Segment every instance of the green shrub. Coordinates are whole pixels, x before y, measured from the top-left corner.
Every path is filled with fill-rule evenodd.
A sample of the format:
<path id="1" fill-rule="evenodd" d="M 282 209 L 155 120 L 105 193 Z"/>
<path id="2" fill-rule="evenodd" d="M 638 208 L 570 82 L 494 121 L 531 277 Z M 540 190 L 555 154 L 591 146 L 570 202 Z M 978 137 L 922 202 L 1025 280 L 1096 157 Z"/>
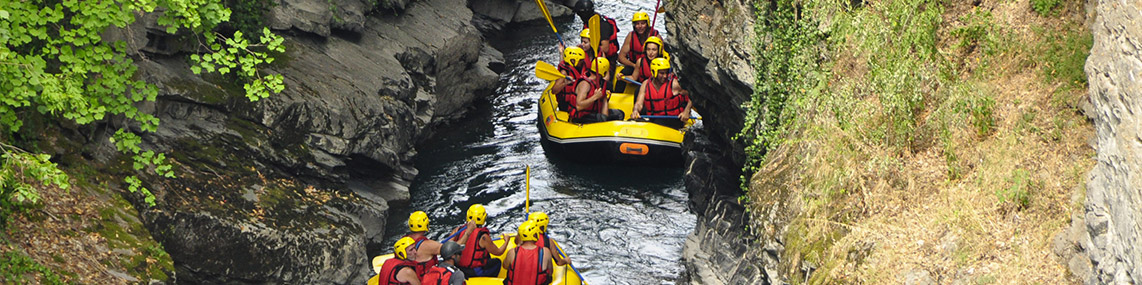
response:
<path id="1" fill-rule="evenodd" d="M 0 258 L 0 283 L 10 284 L 33 283 L 41 282 L 45 284 L 64 284 L 59 275 L 50 269 L 37 262 L 21 252 L 13 250 L 5 253 Z M 37 273 L 42 277 L 38 280 L 31 278 L 27 278 L 29 273 Z"/>
<path id="2" fill-rule="evenodd" d="M 1093 35 L 1077 26 L 1072 26 L 1063 31 L 1060 36 L 1049 35 L 1050 31 L 1045 31 L 1040 36 L 1045 39 L 1055 39 L 1042 42 L 1040 61 L 1048 64 L 1044 70 L 1044 77 L 1049 80 L 1049 85 L 1059 81 L 1069 88 L 1081 89 L 1086 87 L 1087 81 L 1084 66 L 1093 43 Z"/>
<path id="3" fill-rule="evenodd" d="M 1060 4 L 1061 0 L 1030 0 L 1031 9 L 1041 16 L 1048 16 L 1053 15 L 1053 9 Z"/>
<path id="4" fill-rule="evenodd" d="M 1025 209 L 1030 206 L 1031 202 L 1033 189 L 1041 187 L 1040 183 L 1030 178 L 1029 172 L 1024 169 L 1017 169 L 1013 171 L 1012 176 L 1008 181 L 1010 186 L 1006 188 L 1002 188 L 996 192 L 997 197 L 1001 207 L 1010 207 L 1016 210 Z"/>
<path id="5" fill-rule="evenodd" d="M 991 134 L 995 129 L 997 124 L 994 114 L 994 110 L 995 100 L 988 96 L 981 96 L 976 98 L 966 99 L 958 102 L 957 107 L 958 112 L 969 115 L 972 125 L 975 129 L 977 134 L 982 137 Z"/>

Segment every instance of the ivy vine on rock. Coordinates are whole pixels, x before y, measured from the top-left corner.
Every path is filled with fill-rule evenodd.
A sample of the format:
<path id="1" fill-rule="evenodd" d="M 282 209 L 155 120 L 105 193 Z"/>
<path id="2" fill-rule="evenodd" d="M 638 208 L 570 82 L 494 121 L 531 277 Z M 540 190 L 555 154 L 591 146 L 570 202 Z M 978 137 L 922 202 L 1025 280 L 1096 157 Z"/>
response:
<path id="1" fill-rule="evenodd" d="M 198 36 L 208 52 L 191 55 L 194 73 L 215 72 L 222 74 L 235 73 L 245 82 L 246 97 L 253 102 L 284 90 L 281 74 L 263 74 L 258 67 L 273 62 L 271 52 L 283 53 L 282 38 L 264 28 L 257 43 L 252 43 L 239 32 L 224 33 L 217 27 L 230 19 L 231 11 L 219 0 L 144 0 L 122 1 L 29 0 L 25 1 L 4 1 L 0 6 L 0 125 L 3 148 L 0 191 L 5 210 L 22 204 L 38 202 L 34 184 L 52 184 L 66 190 L 68 179 L 45 154 L 22 151 L 8 144 L 7 139 L 24 127 L 23 114 L 37 112 L 51 118 L 83 125 L 103 120 L 110 116 L 126 118 L 130 126 L 117 131 L 111 140 L 120 152 L 132 156 L 134 170 L 153 169 L 154 173 L 164 177 L 175 177 L 163 154 L 139 148 L 141 140 L 131 129 L 154 133 L 160 119 L 137 109 L 137 103 L 156 100 L 158 88 L 134 76 L 137 68 L 128 56 L 126 43 L 104 41 L 102 35 L 109 27 L 124 28 L 135 22 L 137 16 L 156 11 L 163 13 L 156 22 L 171 34 L 185 28 Z M 129 190 L 142 192 L 152 206 L 154 198 L 136 175 L 125 178 Z M 35 179 L 21 179 L 22 175 L 40 176 Z"/>

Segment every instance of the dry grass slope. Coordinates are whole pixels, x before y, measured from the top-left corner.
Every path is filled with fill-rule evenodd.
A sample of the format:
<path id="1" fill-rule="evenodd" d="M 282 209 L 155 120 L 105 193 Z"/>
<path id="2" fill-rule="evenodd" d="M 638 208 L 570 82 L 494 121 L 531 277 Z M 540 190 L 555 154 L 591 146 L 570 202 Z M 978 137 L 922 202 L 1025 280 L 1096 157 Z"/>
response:
<path id="1" fill-rule="evenodd" d="M 793 283 L 896 283 L 928 280 L 937 283 L 1073 283 L 1051 250 L 1052 238 L 1068 224 L 1070 215 L 1082 204 L 1084 175 L 1093 165 L 1093 151 L 1087 143 L 1094 131 L 1081 110 L 1087 99 L 1082 65 L 1090 46 L 1086 12 L 1079 1 L 1064 1 L 1043 14 L 1032 9 L 1046 4 L 1024 0 L 984 0 L 949 2 L 905 0 L 873 0 L 854 8 L 851 3 L 807 2 L 805 16 L 818 18 L 829 36 L 822 69 L 831 75 L 818 83 L 808 82 L 789 108 L 794 114 L 782 145 L 772 150 L 752 181 L 749 196 L 757 213 L 764 212 L 775 192 L 786 193 L 791 223 L 786 234 L 785 271 Z"/>

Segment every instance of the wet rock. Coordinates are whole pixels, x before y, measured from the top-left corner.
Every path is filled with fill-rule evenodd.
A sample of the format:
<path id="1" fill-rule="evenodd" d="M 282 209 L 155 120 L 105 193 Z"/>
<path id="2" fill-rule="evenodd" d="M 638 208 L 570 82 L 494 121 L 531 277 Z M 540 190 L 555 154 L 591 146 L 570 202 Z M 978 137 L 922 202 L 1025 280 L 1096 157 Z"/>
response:
<path id="1" fill-rule="evenodd" d="M 691 91 L 695 107 L 702 115 L 711 133 L 721 141 L 733 143 L 731 150 L 740 152 L 744 145 L 731 139 L 742 129 L 745 114 L 741 104 L 748 102 L 753 92 L 754 72 L 750 64 L 753 60 L 751 53 L 756 37 L 753 32 L 754 15 L 752 2 L 739 0 L 722 1 L 666 1 L 665 26 L 669 33 L 664 42 L 672 56 L 672 66 L 680 76 L 682 86 Z"/>
<path id="2" fill-rule="evenodd" d="M 1137 24 L 1142 18 L 1142 2 L 1095 1 L 1097 17 L 1092 25 L 1093 45 L 1085 67 L 1092 107 L 1085 111 L 1092 119 L 1097 133 L 1095 143 L 1097 164 L 1090 174 L 1085 202 L 1085 214 L 1072 220 L 1079 225 L 1061 234 L 1065 240 L 1056 250 L 1075 276 L 1089 284 L 1126 283 L 1142 283 L 1142 78 L 1142 26 Z"/>
<path id="3" fill-rule="evenodd" d="M 476 16 L 473 24 L 485 33 L 498 32 L 504 29 L 507 25 L 532 21 L 545 21 L 544 17 L 535 1 L 521 0 L 482 0 L 478 1 L 469 1 L 469 5 Z M 572 15 L 572 11 L 560 1 L 545 1 L 549 13 L 552 18 L 564 18 Z"/>
<path id="4" fill-rule="evenodd" d="M 504 62 L 501 54 L 484 43 L 482 34 L 471 24 L 474 16 L 464 0 L 380 1 L 354 0 L 283 0 L 268 14 L 271 27 L 284 36 L 287 52 L 263 72 L 283 74 L 286 88 L 282 93 L 254 102 L 247 101 L 236 78 L 214 75 L 197 76 L 190 72 L 183 53 L 176 49 L 168 56 L 145 51 L 146 42 L 133 47 L 132 55 L 142 51 L 152 56 L 136 59 L 140 76 L 160 87 L 159 101 L 139 107 L 163 120 L 157 132 L 144 134 L 144 147 L 168 153 L 176 165 L 177 179 L 144 178 L 144 183 L 158 197 L 154 208 L 135 201 L 147 226 L 175 260 L 179 278 L 189 283 L 361 283 L 372 274 L 366 249 L 382 242 L 388 205 L 409 200 L 408 187 L 418 172 L 412 165 L 416 143 L 432 133 L 432 128 L 463 116 L 474 102 L 492 91 Z M 146 39 L 147 29 L 123 29 L 108 33 L 122 39 Z"/>

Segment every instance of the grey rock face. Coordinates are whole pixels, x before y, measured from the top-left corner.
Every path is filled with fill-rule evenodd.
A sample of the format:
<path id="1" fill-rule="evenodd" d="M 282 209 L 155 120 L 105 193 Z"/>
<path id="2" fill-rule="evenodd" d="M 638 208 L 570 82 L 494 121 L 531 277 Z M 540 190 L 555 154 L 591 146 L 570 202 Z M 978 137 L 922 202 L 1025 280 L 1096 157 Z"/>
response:
<path id="1" fill-rule="evenodd" d="M 176 48 L 157 53 L 140 43 L 139 75 L 160 87 L 159 101 L 141 107 L 163 120 L 157 132 L 144 135 L 144 146 L 168 153 L 181 169 L 177 180 L 147 179 L 146 183 L 157 195 L 156 206 L 141 212 L 144 222 L 175 260 L 179 278 L 192 283 L 362 283 L 372 274 L 367 248 L 380 248 L 389 203 L 409 200 L 408 185 L 418 172 L 412 165 L 416 142 L 430 135 L 433 127 L 462 116 L 476 98 L 490 93 L 499 75 L 489 67 L 503 69 L 502 55 L 484 43 L 483 37 L 472 24 L 473 15 L 465 0 L 334 0 L 282 0 L 269 14 L 271 26 L 286 37 L 286 53 L 264 72 L 283 74 L 286 86 L 284 92 L 256 102 L 248 102 L 235 79 L 216 75 L 194 76 L 186 65 L 185 50 Z M 149 28 L 139 27 L 110 32 L 109 37 L 146 41 Z M 262 188 L 267 182 L 279 186 Z"/>
<path id="2" fill-rule="evenodd" d="M 1084 272 L 1085 262 L 1070 260 L 1068 264 L 1076 274 L 1090 284 L 1109 284 L 1142 283 L 1142 24 L 1142 2 L 1097 1 L 1097 17 L 1092 27 L 1094 43 L 1085 68 L 1089 83 L 1089 91 L 1094 110 L 1093 118 L 1097 133 L 1096 144 L 1097 164 L 1090 174 L 1085 207 L 1085 232 L 1087 236 L 1077 240 L 1080 249 L 1085 250 L 1090 259 L 1091 271 L 1089 276 L 1080 276 Z"/>
<path id="3" fill-rule="evenodd" d="M 744 118 L 744 109 L 740 106 L 748 101 L 753 92 L 755 77 L 751 63 L 753 59 L 751 53 L 756 37 L 753 31 L 753 10 L 751 1 L 737 0 L 720 1 L 666 1 L 665 27 L 669 32 L 665 40 L 667 49 L 672 55 L 672 66 L 680 76 L 682 86 L 691 92 L 692 100 L 716 139 L 727 142 L 742 129 Z M 733 141 L 733 150 L 740 152 L 744 145 Z"/>
<path id="4" fill-rule="evenodd" d="M 763 218 L 751 219 L 736 199 L 742 194 L 737 179 L 742 161 L 736 161 L 745 145 L 732 141 L 732 137 L 740 131 L 744 121 L 744 110 L 740 107 L 753 94 L 754 72 L 750 63 L 753 59 L 750 53 L 754 43 L 752 5 L 746 1 L 729 0 L 720 2 L 706 1 L 666 1 L 665 25 L 669 35 L 666 39 L 667 50 L 672 54 L 672 66 L 680 76 L 683 87 L 691 92 L 695 107 L 703 115 L 703 128 L 688 134 L 685 151 L 687 170 L 685 181 L 690 198 L 690 209 L 699 215 L 696 229 L 688 238 L 684 246 L 683 261 L 686 268 L 682 280 L 691 284 L 783 284 L 777 270 L 779 258 L 785 247 L 775 239 L 781 234 L 763 235 L 745 230 L 747 225 L 753 228 L 784 229 L 782 221 Z"/>

